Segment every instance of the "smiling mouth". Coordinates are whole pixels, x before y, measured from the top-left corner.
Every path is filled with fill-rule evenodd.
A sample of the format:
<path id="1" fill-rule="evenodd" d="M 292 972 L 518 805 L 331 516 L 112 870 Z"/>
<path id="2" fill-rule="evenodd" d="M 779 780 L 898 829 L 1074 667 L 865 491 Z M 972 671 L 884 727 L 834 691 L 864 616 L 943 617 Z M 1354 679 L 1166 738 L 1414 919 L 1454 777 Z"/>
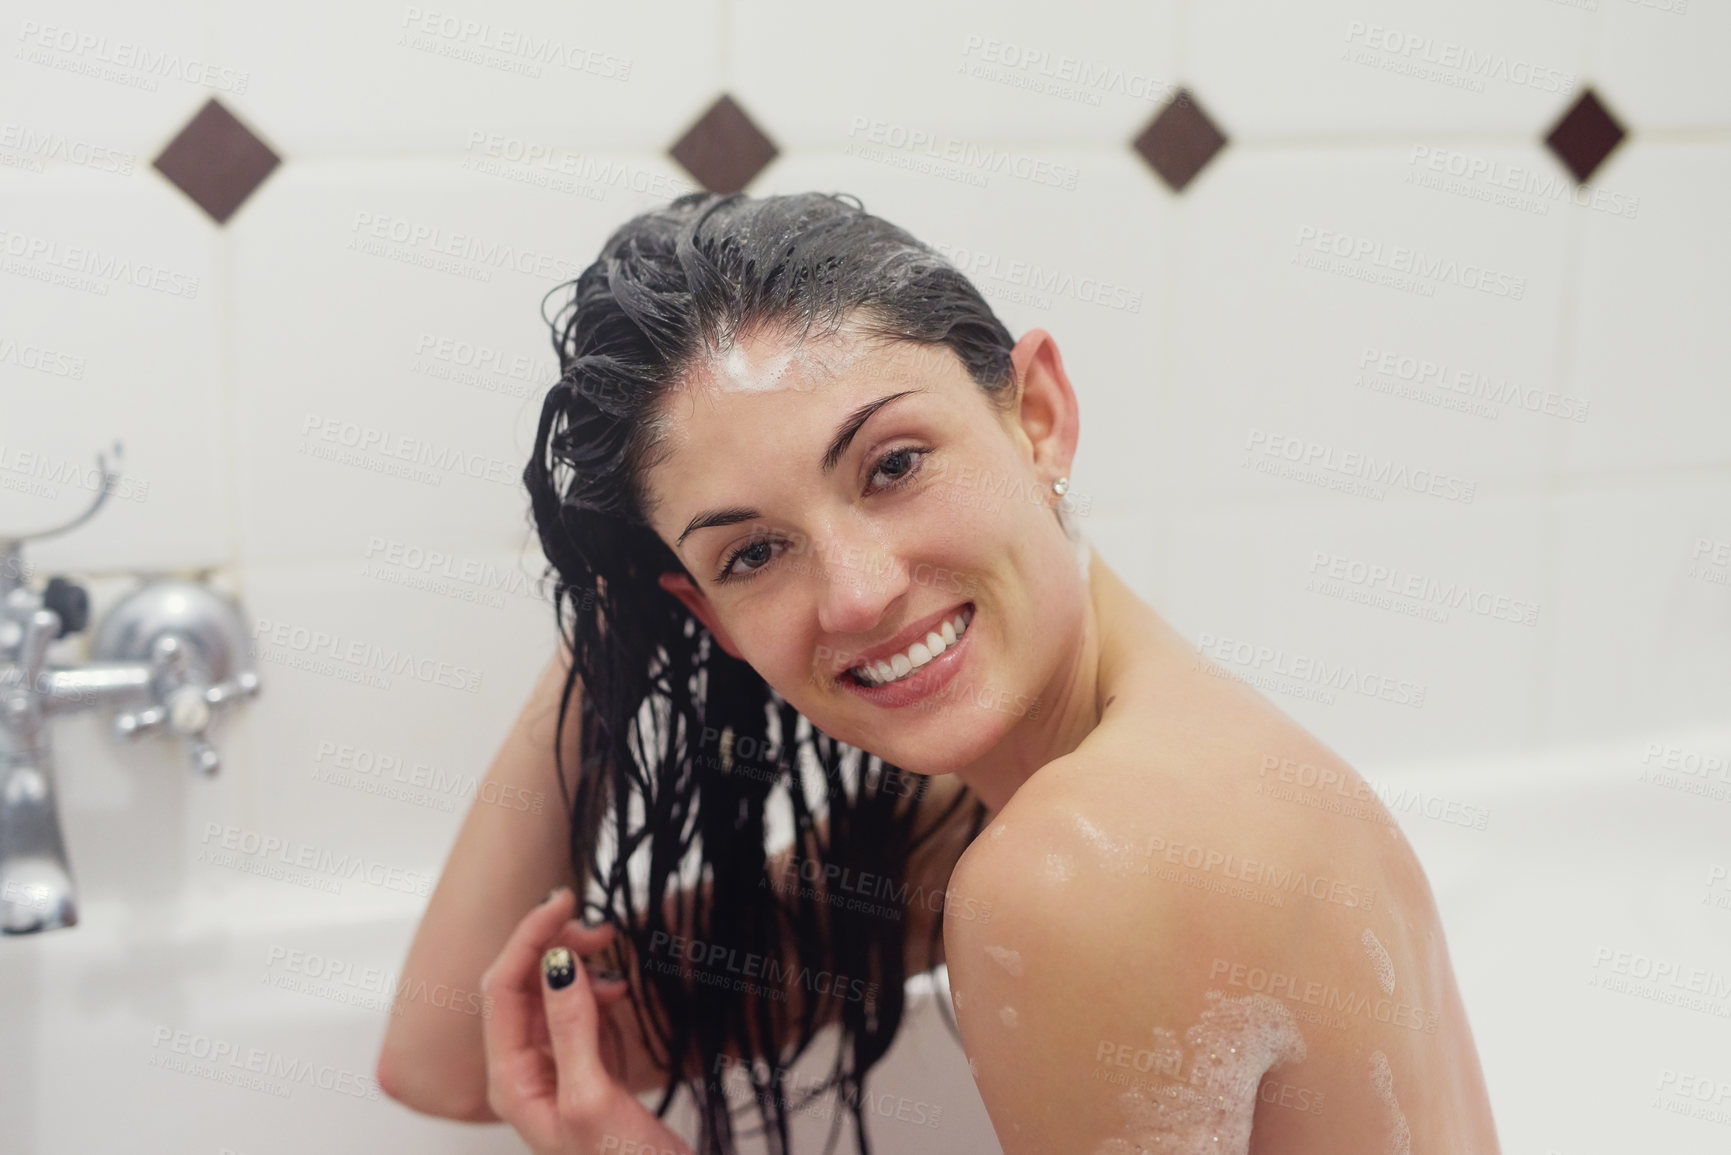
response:
<path id="1" fill-rule="evenodd" d="M 887 658 L 861 663 L 845 671 L 844 676 L 861 686 L 872 688 L 895 684 L 913 678 L 932 661 L 955 646 L 967 632 L 975 612 L 974 604 L 970 601 L 954 614 L 940 622 L 939 626 L 901 652 Z"/>

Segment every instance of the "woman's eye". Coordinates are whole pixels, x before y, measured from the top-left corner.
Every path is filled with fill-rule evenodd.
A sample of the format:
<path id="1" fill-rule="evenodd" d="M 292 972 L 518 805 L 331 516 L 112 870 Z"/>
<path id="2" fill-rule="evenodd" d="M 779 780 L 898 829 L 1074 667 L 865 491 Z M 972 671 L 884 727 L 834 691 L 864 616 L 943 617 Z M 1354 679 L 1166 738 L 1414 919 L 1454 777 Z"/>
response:
<path id="1" fill-rule="evenodd" d="M 921 471 L 924 458 L 932 454 L 932 450 L 909 446 L 890 451 L 879 458 L 872 478 L 875 483 L 881 474 L 888 479 L 875 485 L 877 492 L 892 490 L 913 480 Z M 767 566 L 774 556 L 773 549 L 779 543 L 772 539 L 761 539 L 743 545 L 726 556 L 714 578 L 718 584 L 748 578 Z M 795 540 L 787 543 L 798 553 L 803 549 L 803 540 L 795 534 Z"/>
<path id="2" fill-rule="evenodd" d="M 770 550 L 774 543 L 766 540 L 747 544 L 730 555 L 723 571 L 726 577 L 740 576 L 762 568 L 772 557 Z M 735 567 L 741 560 L 749 563 L 744 571 L 736 574 Z"/>
<path id="3" fill-rule="evenodd" d="M 888 480 L 880 488 L 892 488 L 909 480 L 919 471 L 921 461 L 931 451 L 910 447 L 904 447 L 889 452 L 879 459 L 877 471 L 873 475 L 874 480 L 879 474 L 887 474 Z"/>

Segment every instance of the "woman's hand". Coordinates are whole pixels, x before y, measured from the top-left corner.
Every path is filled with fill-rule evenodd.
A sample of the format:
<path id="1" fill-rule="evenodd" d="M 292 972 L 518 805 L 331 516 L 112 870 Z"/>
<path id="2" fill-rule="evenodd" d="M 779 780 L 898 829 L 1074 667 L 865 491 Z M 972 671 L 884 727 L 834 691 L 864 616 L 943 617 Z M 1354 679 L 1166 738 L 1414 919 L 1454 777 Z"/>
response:
<path id="1" fill-rule="evenodd" d="M 598 1040 L 601 1011 L 626 995 L 625 981 L 592 982 L 578 956 L 605 947 L 614 928 L 586 929 L 572 921 L 575 898 L 569 889 L 561 888 L 522 919 L 480 982 L 492 1005 L 484 1024 L 489 1106 L 502 1119 L 512 1125 L 536 1155 L 691 1155 L 691 1147 L 667 1128 L 617 1080 L 602 1061 Z"/>

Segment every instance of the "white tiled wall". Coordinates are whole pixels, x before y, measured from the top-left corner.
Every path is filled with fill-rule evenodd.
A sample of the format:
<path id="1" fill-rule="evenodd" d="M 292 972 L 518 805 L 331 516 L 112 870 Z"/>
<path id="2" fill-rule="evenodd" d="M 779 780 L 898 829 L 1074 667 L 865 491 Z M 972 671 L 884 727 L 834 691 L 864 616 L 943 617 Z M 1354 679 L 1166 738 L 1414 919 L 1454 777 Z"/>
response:
<path id="1" fill-rule="evenodd" d="M 691 184 L 666 150 L 721 92 L 729 92 L 782 150 L 749 191 L 842 190 L 972 266 L 1010 328 L 1055 333 L 1083 404 L 1083 435 L 1072 491 L 1092 499 L 1084 527 L 1113 566 L 1188 636 L 1238 639 L 1396 676 L 1424 687 L 1423 707 L 1272 692 L 1274 701 L 1367 772 L 1496 765 L 1549 749 L 1636 742 L 1731 724 L 1731 583 L 1695 555 L 1731 539 L 1731 68 L 1731 14 L 1719 0 L 1360 0 L 813 4 L 774 0 L 257 6 L 218 2 L 135 5 L 9 4 L 0 29 L 0 242 L 0 537 L 67 517 L 91 495 L 77 483 L 36 484 L 20 454 L 65 467 L 121 439 L 141 500 L 112 502 L 89 527 L 30 550 L 37 571 L 90 578 L 101 609 L 137 570 L 215 570 L 265 634 L 278 623 L 419 653 L 477 675 L 472 691 L 405 678 L 369 686 L 313 668 L 291 647 L 263 647 L 264 696 L 222 724 L 223 776 L 193 782 L 171 746 L 117 746 L 93 717 L 57 722 L 62 810 L 88 916 L 79 930 L 0 944 L 0 1131 L 17 1151 L 516 1150 L 509 1134 L 428 1122 L 390 1104 L 277 1104 L 147 1068 L 158 1026 L 225 1031 L 370 1073 L 381 1021 L 246 983 L 273 942 L 322 943 L 388 969 L 398 965 L 419 901 L 371 891 L 303 909 L 267 880 L 237 880 L 197 860 L 205 822 L 232 823 L 436 873 L 466 807 L 415 804 L 319 780 L 330 745 L 346 745 L 467 776 L 481 773 L 553 644 L 519 473 L 554 361 L 539 304 L 626 217 Z M 1587 83 L 1632 134 L 1591 180 L 1630 215 L 1559 202 L 1521 207 L 1424 187 L 1422 158 L 1442 150 L 1561 176 L 1542 138 Z M 213 94 L 285 158 L 226 226 L 217 226 L 149 163 Z M 1442 284 L 1428 297 L 1294 262 L 1317 229 L 1486 265 L 1522 282 L 1519 301 Z M 1247 449 L 1275 435 L 1471 481 L 1472 502 L 1393 489 L 1378 500 L 1245 469 Z M 1338 556 L 1537 605 L 1530 625 L 1459 609 L 1435 621 L 1317 590 L 1317 570 Z M 1499 403 L 1475 412 L 1365 387 L 1364 367 L 1390 351 L 1586 404 L 1585 421 Z M 1179 195 L 1128 148 L 1176 83 L 1189 87 L 1232 143 Z M 864 148 L 879 128 L 1007 148 L 1075 170 L 1074 187 L 921 171 L 915 152 Z M 531 251 L 546 275 L 464 265 L 434 271 L 413 247 L 367 240 L 386 218 Z M 41 242 L 169 269 L 184 291 L 48 283 L 24 250 Z M 470 59 L 453 29 L 469 22 L 583 46 L 593 68 L 511 72 Z M 1420 76 L 1368 40 L 1370 27 L 1502 62 L 1479 89 Z M 454 452 L 474 470 L 398 476 L 384 457 L 336 453 L 361 429 Z M 1021 291 L 1001 271 L 1015 261 L 1120 286 L 1122 305 Z M 589 182 L 537 183 L 481 164 L 495 148 L 579 155 Z M 1557 1142 L 1495 1076 L 1521 1077 L 1500 1052 L 1486 1058 L 1511 1152 Z M 215 85 L 101 63 L 121 42 L 219 67 Z M 29 137 L 119 159 L 32 167 L 5 145 Z M 23 346 L 59 352 L 75 377 L 24 367 Z M 1081 68 L 1102 84 L 1054 91 L 1040 68 Z M 1495 970 L 1472 939 L 1454 944 L 1464 975 Z M 1699 1123 L 1669 1149 L 1707 1151 L 1718 1131 Z M 234 938 L 224 919 L 293 908 Z"/>

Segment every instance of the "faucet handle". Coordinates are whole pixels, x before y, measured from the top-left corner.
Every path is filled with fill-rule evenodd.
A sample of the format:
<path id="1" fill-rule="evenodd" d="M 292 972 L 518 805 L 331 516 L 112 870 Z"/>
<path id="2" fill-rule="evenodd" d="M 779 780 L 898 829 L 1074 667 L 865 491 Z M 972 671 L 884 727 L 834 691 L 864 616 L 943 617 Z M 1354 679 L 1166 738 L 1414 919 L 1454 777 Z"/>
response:
<path id="1" fill-rule="evenodd" d="M 205 776 L 214 776 L 220 768 L 220 757 L 205 735 L 216 710 L 258 695 L 259 681 L 255 672 L 245 671 L 233 678 L 207 687 L 194 683 L 182 685 L 170 692 L 166 705 L 168 727 L 187 740 L 190 765 L 195 772 Z"/>
<path id="2" fill-rule="evenodd" d="M 168 730 L 187 740 L 191 769 L 204 776 L 212 776 L 220 770 L 221 758 L 207 736 L 215 711 L 257 696 L 260 682 L 255 671 L 246 670 L 213 685 L 189 677 L 182 640 L 171 634 L 160 637 L 154 646 L 161 676 L 151 682 L 158 695 L 157 701 L 147 707 L 118 714 L 114 721 L 116 735 L 129 740 L 148 732 Z"/>
<path id="3" fill-rule="evenodd" d="M 187 741 L 192 768 L 206 777 L 217 772 L 221 762 L 207 735 L 216 712 L 258 695 L 261 682 L 252 662 L 247 631 L 234 602 L 203 584 L 178 578 L 159 578 L 140 587 L 109 610 L 92 640 L 91 655 L 99 661 L 143 665 L 149 670 L 143 703 L 117 715 L 114 722 L 116 736 L 127 740 L 149 731 L 170 732 Z"/>
<path id="4" fill-rule="evenodd" d="M 213 746 L 200 733 L 189 736 L 188 741 L 189 763 L 194 772 L 206 777 L 214 776 L 220 769 L 221 761 L 219 755 Z"/>

